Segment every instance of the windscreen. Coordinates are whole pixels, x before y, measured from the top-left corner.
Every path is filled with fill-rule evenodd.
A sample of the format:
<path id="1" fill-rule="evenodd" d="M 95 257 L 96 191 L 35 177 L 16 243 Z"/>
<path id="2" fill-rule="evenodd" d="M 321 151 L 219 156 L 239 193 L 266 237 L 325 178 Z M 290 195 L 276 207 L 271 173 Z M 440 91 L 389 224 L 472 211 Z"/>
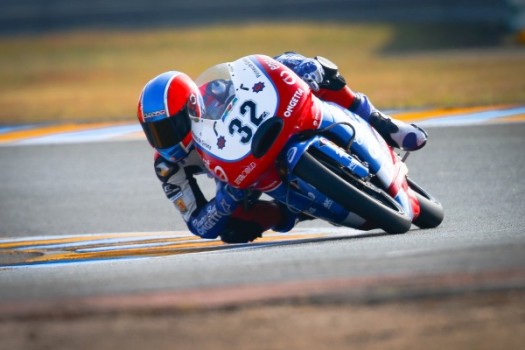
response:
<path id="1" fill-rule="evenodd" d="M 202 113 L 201 117 L 207 119 L 218 120 L 223 116 L 229 105 L 235 96 L 235 88 L 232 81 L 230 73 L 230 63 L 223 63 L 210 68 L 203 73 L 196 79 L 196 83 L 199 87 L 204 103 L 204 113 Z"/>

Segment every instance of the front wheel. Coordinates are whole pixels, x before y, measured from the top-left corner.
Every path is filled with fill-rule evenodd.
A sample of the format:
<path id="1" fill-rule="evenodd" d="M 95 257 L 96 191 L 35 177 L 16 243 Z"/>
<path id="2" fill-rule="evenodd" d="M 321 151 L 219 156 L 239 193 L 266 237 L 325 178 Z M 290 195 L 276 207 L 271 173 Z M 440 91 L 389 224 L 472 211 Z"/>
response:
<path id="1" fill-rule="evenodd" d="M 349 211 L 355 213 L 367 220 L 374 223 L 380 228 L 389 233 L 405 233 L 410 229 L 411 221 L 409 217 L 393 198 L 388 195 L 385 191 L 368 182 L 365 182 L 344 171 L 340 165 L 335 163 L 331 158 L 321 158 L 317 159 L 308 153 L 304 153 L 293 171 L 295 175 L 313 186 L 328 197 L 342 206 Z"/>

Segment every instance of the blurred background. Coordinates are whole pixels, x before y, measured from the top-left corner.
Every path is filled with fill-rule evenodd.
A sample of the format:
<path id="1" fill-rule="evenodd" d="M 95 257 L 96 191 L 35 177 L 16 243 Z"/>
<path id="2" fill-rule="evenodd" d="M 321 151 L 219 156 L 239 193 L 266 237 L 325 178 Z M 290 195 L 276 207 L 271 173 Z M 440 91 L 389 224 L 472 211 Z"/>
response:
<path id="1" fill-rule="evenodd" d="M 130 28 L 168 25 L 198 25 L 225 22 L 244 23 L 256 20 L 289 20 L 358 21 L 421 22 L 461 23 L 471 22 L 513 25 L 521 0 L 333 0 L 195 0 L 191 1 L 175 0 L 93 0 L 89 1 L 73 0 L 3 0 L 0 16 L 0 29 L 3 33 L 32 32 L 92 27 Z"/>
<path id="2" fill-rule="evenodd" d="M 525 0 L 224 0 L 125 0 L 2 0 L 0 15 L 0 125 L 41 122 L 118 120 L 129 121 L 134 119 L 136 101 L 143 85 L 154 76 L 166 70 L 181 70 L 195 77 L 208 66 L 252 53 L 275 55 L 292 49 L 307 55 L 323 55 L 336 62 L 354 90 L 366 92 L 380 108 L 430 108 L 525 103 L 524 57 Z"/>

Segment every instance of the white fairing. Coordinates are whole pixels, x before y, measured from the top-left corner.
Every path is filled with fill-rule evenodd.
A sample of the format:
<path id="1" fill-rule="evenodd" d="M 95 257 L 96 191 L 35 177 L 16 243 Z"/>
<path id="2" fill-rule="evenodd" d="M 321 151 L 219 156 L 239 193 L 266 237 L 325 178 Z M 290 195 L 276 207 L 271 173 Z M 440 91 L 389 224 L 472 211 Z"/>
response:
<path id="1" fill-rule="evenodd" d="M 277 93 L 272 83 L 255 62 L 248 58 L 243 58 L 234 62 L 220 64 L 205 71 L 196 81 L 203 96 L 205 108 L 202 118 L 192 118 L 192 131 L 194 140 L 204 152 L 210 153 L 215 157 L 225 161 L 235 161 L 243 158 L 250 154 L 251 137 L 256 131 L 260 121 L 275 116 L 279 100 Z M 207 88 L 216 81 L 221 81 L 226 88 L 228 96 L 224 100 L 224 106 L 221 106 Z M 254 123 L 253 118 L 257 119 L 259 123 Z"/>

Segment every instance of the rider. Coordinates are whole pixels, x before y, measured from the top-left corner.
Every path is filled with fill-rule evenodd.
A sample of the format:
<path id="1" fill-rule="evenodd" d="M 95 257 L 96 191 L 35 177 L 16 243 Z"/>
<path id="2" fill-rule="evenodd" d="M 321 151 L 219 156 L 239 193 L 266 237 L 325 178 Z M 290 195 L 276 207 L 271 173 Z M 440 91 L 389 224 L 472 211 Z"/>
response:
<path id="1" fill-rule="evenodd" d="M 221 182 L 217 182 L 216 196 L 208 202 L 204 196 L 194 176 L 208 173 L 192 142 L 190 116 L 199 117 L 203 111 L 203 104 L 201 92 L 192 79 L 182 72 L 172 71 L 158 75 L 146 84 L 139 99 L 137 114 L 150 145 L 155 148 L 154 165 L 157 176 L 167 197 L 177 207 L 191 232 L 199 237 L 212 239 L 219 237 L 226 243 L 238 243 L 251 241 L 261 236 L 263 232 L 269 229 L 282 232 L 289 231 L 299 219 L 297 215 L 292 213 L 283 206 L 271 201 L 261 201 L 258 194 L 250 194 Z M 354 92 L 349 88 L 333 63 L 321 57 L 307 58 L 294 52 L 287 52 L 274 58 L 291 69 L 297 74 L 310 86 L 314 94 L 323 100 L 337 103 L 362 117 L 374 127 L 390 146 L 412 151 L 424 147 L 428 135 L 419 127 L 399 121 L 385 115 L 375 108 L 364 94 Z M 221 85 L 206 87 L 217 89 L 220 93 Z M 241 205 L 248 201 L 251 205 Z"/>

